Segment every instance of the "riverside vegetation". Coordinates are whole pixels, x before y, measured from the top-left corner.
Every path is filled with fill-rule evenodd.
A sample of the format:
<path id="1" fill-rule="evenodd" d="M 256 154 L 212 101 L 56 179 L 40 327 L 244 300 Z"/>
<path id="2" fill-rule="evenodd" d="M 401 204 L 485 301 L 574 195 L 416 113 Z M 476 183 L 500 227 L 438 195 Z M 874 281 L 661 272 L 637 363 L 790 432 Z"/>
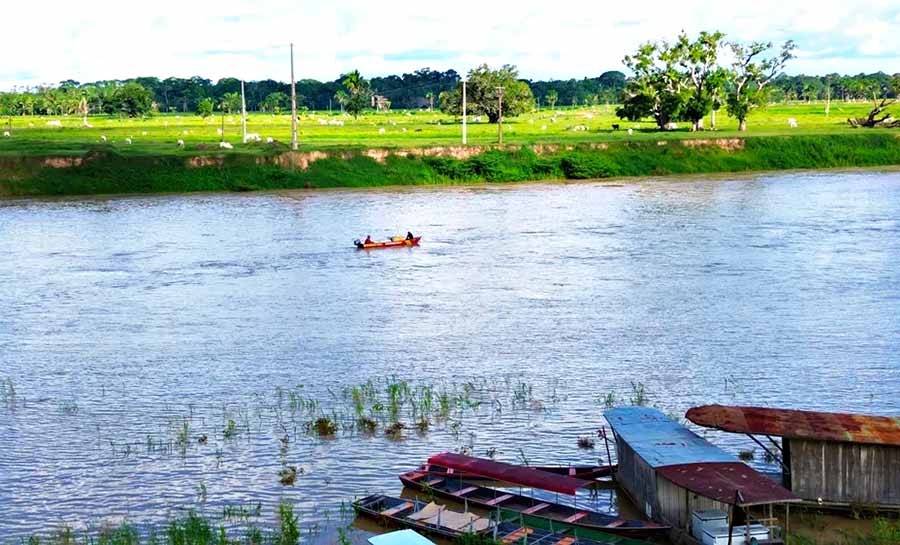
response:
<path id="1" fill-rule="evenodd" d="M 0 196 L 319 188 L 597 178 L 763 170 L 869 166 L 900 164 L 900 132 L 888 129 L 851 129 L 845 119 L 867 115 L 869 103 L 832 103 L 827 116 L 824 103 L 776 105 L 754 115 L 751 135 L 738 132 L 737 121 L 720 114 L 716 131 L 655 131 L 653 122 L 626 122 L 615 117 L 615 106 L 542 110 L 504 122 L 506 146 L 492 145 L 498 126 L 470 119 L 468 148 L 460 147 L 460 119 L 434 112 L 367 113 L 357 118 L 325 112 L 303 114 L 300 125 L 301 151 L 293 157 L 284 142 L 289 141 L 290 116 L 250 114 L 247 131 L 261 136 L 262 142 L 241 143 L 239 116 L 212 117 L 165 115 L 142 119 L 107 117 L 90 118 L 92 127 L 81 128 L 81 118 L 53 117 L 19 117 L 8 120 L 10 137 L 0 139 Z M 218 148 L 220 139 L 231 144 L 232 150 Z"/>

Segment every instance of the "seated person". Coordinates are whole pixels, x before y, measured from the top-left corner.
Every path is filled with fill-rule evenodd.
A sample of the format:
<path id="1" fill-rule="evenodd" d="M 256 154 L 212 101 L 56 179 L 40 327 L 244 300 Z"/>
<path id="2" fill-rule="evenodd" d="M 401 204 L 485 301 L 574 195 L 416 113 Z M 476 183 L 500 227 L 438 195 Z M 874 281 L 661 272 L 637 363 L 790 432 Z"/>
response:
<path id="1" fill-rule="evenodd" d="M 365 238 L 364 244 L 369 244 L 373 243 L 373 242 L 370 235 L 367 235 L 366 240 Z"/>
<path id="2" fill-rule="evenodd" d="M 412 235 L 411 231 L 408 231 L 406 238 L 406 240 L 413 240 L 414 238 L 413 233 Z"/>

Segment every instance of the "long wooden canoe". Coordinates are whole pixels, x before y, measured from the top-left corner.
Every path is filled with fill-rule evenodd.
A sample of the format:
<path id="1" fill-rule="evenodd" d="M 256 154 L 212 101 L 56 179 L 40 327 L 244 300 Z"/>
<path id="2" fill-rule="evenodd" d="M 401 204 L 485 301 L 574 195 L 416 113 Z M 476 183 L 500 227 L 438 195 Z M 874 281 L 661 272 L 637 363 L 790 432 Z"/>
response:
<path id="1" fill-rule="evenodd" d="M 404 485 L 415 490 L 490 510 L 502 509 L 546 519 L 561 527 L 569 526 L 636 538 L 665 535 L 671 527 L 647 521 L 624 519 L 608 514 L 547 501 L 499 490 L 451 476 L 441 477 L 419 470 L 403 473 L 399 477 Z"/>

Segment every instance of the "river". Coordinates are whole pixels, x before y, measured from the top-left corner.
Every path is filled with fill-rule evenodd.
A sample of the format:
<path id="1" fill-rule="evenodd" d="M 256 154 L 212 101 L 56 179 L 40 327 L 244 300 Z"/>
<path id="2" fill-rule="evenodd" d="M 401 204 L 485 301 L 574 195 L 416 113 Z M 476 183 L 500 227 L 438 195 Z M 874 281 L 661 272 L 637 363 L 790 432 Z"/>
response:
<path id="1" fill-rule="evenodd" d="M 900 173 L 893 171 L 830 172 L 590 183 L 498 185 L 380 190 L 217 194 L 0 201 L 0 453 L 0 537 L 17 538 L 65 524 L 77 529 L 122 519 L 150 525 L 193 509 L 216 515 L 229 506 L 260 504 L 265 522 L 282 499 L 296 504 L 303 528 L 333 528 L 342 502 L 370 491 L 400 492 L 396 475 L 436 452 L 461 449 L 503 460 L 558 463 L 607 459 L 602 440 L 590 451 L 576 446 L 578 436 L 596 434 L 608 394 L 626 403 L 639 396 L 679 417 L 692 405 L 715 402 L 900 415 Z M 370 381 L 383 406 L 390 383 L 445 393 L 452 406 L 423 433 L 408 428 L 400 439 L 355 431 L 350 387 Z M 408 228 L 424 237 L 419 248 L 357 252 L 352 239 L 404 234 Z M 329 414 L 342 423 L 336 437 L 323 439 L 305 431 L 308 421 Z M 731 452 L 747 447 L 738 438 L 702 432 Z M 279 469 L 292 464 L 301 472 L 293 486 L 279 485 Z M 595 500 L 615 511 L 614 492 Z M 412 425 L 411 405 L 404 405 L 399 418 Z"/>

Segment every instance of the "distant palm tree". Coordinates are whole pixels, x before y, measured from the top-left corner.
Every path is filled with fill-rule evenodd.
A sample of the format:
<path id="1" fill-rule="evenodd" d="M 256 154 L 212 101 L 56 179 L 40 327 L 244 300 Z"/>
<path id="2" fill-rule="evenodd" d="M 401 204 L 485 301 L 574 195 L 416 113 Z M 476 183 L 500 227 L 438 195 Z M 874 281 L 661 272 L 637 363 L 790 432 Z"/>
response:
<path id="1" fill-rule="evenodd" d="M 341 108 L 341 112 L 343 112 L 344 106 L 348 103 L 349 99 L 349 95 L 343 90 L 338 90 L 334 96 L 335 101 L 339 104 Z"/>
<path id="2" fill-rule="evenodd" d="M 429 111 L 433 111 L 434 97 L 435 96 L 433 92 L 434 91 L 429 91 L 425 94 L 425 98 L 429 101 Z"/>

